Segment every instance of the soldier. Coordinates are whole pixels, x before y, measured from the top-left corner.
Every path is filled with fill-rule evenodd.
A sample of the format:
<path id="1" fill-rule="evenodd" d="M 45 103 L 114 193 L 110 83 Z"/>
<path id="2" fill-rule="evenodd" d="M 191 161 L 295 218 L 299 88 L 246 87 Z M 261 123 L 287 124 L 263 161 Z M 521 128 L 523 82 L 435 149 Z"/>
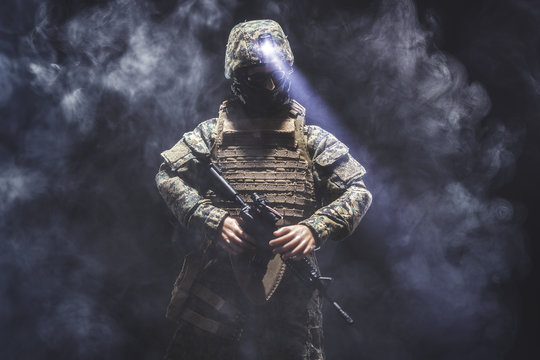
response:
<path id="1" fill-rule="evenodd" d="M 323 359 L 321 302 L 318 292 L 301 284 L 284 263 L 284 259 L 298 260 L 307 257 L 316 266 L 314 250 L 320 248 L 328 239 L 339 240 L 352 233 L 371 204 L 371 196 L 362 179 L 366 170 L 348 153 L 348 148 L 329 133 L 319 127 L 304 124 L 306 110 L 289 96 L 293 59 L 289 43 L 279 24 L 271 20 L 257 20 L 240 23 L 232 29 L 227 44 L 225 62 L 225 77 L 232 80 L 232 96 L 220 106 L 218 117 L 199 124 L 193 131 L 186 133 L 176 145 L 161 154 L 164 160 L 156 177 L 158 190 L 182 226 L 203 235 L 199 249 L 187 255 L 181 272 L 175 284 L 167 313 L 168 317 L 177 321 L 179 325 L 167 354 L 167 359 L 237 359 L 242 357 L 262 359 Z M 216 195 L 213 184 L 209 181 L 205 163 L 209 160 L 217 163 L 226 178 L 246 201 L 254 191 L 265 196 L 273 207 L 284 215 L 270 242 L 273 252 L 262 271 L 257 271 L 251 263 L 257 240 L 244 229 L 237 205 Z"/>

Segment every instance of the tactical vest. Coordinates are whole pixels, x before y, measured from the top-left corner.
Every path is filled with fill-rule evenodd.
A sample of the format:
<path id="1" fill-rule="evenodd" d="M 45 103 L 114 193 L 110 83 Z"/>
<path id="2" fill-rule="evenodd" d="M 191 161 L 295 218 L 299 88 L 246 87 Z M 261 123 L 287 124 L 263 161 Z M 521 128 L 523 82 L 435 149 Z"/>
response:
<path id="1" fill-rule="evenodd" d="M 315 198 L 311 159 L 308 154 L 304 131 L 304 123 L 305 109 L 293 99 L 289 110 L 280 116 L 259 121 L 247 120 L 225 101 L 220 108 L 218 120 L 216 141 L 212 149 L 212 155 L 226 178 L 246 202 L 250 202 L 250 195 L 255 192 L 266 197 L 272 207 L 279 211 L 285 217 L 277 224 L 281 226 L 295 224 L 311 215 L 315 210 Z M 240 210 L 235 203 L 221 199 L 213 194 L 208 194 L 215 205 L 226 210 L 233 216 L 238 215 Z"/>
<path id="2" fill-rule="evenodd" d="M 304 131 L 305 109 L 294 100 L 287 111 L 271 119 L 248 119 L 232 104 L 226 101 L 220 106 L 215 143 L 211 150 L 212 160 L 218 164 L 224 176 L 246 202 L 251 202 L 250 195 L 254 192 L 266 197 L 270 205 L 285 216 L 277 225 L 279 226 L 292 225 L 312 215 L 316 207 L 311 159 L 308 154 Z M 196 256 L 186 257 L 182 271 L 175 285 L 167 314 L 168 318 L 181 319 L 201 329 L 225 338 L 238 338 L 242 330 L 244 316 L 234 300 L 197 277 L 205 265 Z M 244 261 L 241 256 L 231 257 L 227 265 L 215 259 L 211 262 L 218 270 L 222 268 L 225 273 L 231 266 L 237 283 L 247 297 L 254 303 L 262 304 L 275 293 L 287 267 L 277 254 L 269 262 L 265 273 L 261 280 L 253 282 L 250 273 L 249 261 Z M 222 199 L 210 189 L 206 195 L 215 205 L 227 211 L 233 216 L 239 215 L 240 210 L 234 202 Z M 190 293 L 193 300 L 190 304 L 184 305 Z M 314 260 L 313 252 L 308 256 Z"/>
<path id="3" fill-rule="evenodd" d="M 308 153 L 304 132 L 305 109 L 293 99 L 288 109 L 272 118 L 256 119 L 248 118 L 237 108 L 225 101 L 220 108 L 217 124 L 217 135 L 212 151 L 212 157 L 221 169 L 224 176 L 237 191 L 244 201 L 251 202 L 250 196 L 253 192 L 266 197 L 271 207 L 281 213 L 284 218 L 277 223 L 278 226 L 294 225 L 312 215 L 316 206 L 311 158 Z M 274 255 L 264 267 L 264 271 L 260 275 L 254 275 L 249 259 L 250 254 L 245 254 L 231 258 L 234 273 L 240 286 L 248 298 L 255 303 L 262 303 L 270 299 L 276 290 L 285 272 L 286 268 L 279 255 Z M 231 216 L 238 216 L 241 210 L 236 203 L 218 197 L 210 191 L 208 196 L 216 206 L 226 210 Z"/>

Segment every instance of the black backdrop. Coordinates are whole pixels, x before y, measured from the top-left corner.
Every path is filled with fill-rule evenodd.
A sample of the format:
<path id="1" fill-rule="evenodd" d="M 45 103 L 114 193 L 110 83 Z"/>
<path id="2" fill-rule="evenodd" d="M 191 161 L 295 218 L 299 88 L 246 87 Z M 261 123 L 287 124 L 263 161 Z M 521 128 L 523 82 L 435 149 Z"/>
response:
<path id="1" fill-rule="evenodd" d="M 368 170 L 366 181 L 374 196 L 374 205 L 356 232 L 347 241 L 328 245 L 320 252 L 322 270 L 336 278 L 332 290 L 357 321 L 355 328 L 345 327 L 329 308 L 325 308 L 325 343 L 328 359 L 527 359 L 539 357 L 538 214 L 538 158 L 540 70 L 540 5 L 532 0 L 488 1 L 383 0 L 379 1 L 272 1 L 208 0 L 10 1 L 0 4 L 0 231 L 0 356 L 4 359 L 106 359 L 113 358 L 160 359 L 175 327 L 162 317 L 182 255 L 192 244 L 190 236 L 177 227 L 155 188 L 153 178 L 160 161 L 159 152 L 173 145 L 182 133 L 216 114 L 219 103 L 229 92 L 223 73 L 223 54 L 228 32 L 238 21 L 271 17 L 283 25 L 296 55 L 294 94 L 308 109 L 309 121 L 335 133 Z"/>

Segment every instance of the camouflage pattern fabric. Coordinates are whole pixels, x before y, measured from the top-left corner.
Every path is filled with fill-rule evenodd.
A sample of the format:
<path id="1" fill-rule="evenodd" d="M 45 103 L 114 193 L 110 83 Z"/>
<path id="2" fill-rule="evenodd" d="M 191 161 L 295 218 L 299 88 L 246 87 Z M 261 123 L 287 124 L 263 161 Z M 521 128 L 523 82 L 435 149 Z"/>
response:
<path id="1" fill-rule="evenodd" d="M 255 20 L 241 23 L 235 26 L 231 31 L 226 48 L 225 63 L 225 78 L 230 79 L 234 71 L 240 68 L 265 63 L 278 63 L 287 64 L 289 67 L 293 65 L 294 59 L 288 40 L 279 24 L 272 20 Z M 259 41 L 261 36 L 268 36 L 268 43 Z"/>
<path id="2" fill-rule="evenodd" d="M 314 178 L 318 201 L 322 206 L 310 217 L 300 222 L 313 229 L 318 247 L 328 240 L 340 240 L 352 233 L 371 204 L 371 194 L 366 188 L 362 179 L 365 170 L 349 153 L 348 148 L 331 134 L 317 126 L 305 125 L 305 133 L 308 150 L 314 164 Z M 208 234 L 215 234 L 227 212 L 212 205 L 210 200 L 203 196 L 207 189 L 203 180 L 209 177 L 202 173 L 197 160 L 193 154 L 198 152 L 198 156 L 210 156 L 210 150 L 215 140 L 218 120 L 214 118 L 201 123 L 191 132 L 186 133 L 180 141 L 169 150 L 162 153 L 164 161 L 155 179 L 159 192 L 180 223 L 186 228 Z"/>
<path id="3" fill-rule="evenodd" d="M 299 222 L 311 228 L 320 247 L 328 239 L 339 240 L 352 233 L 367 210 L 371 202 L 371 195 L 363 183 L 364 169 L 349 153 L 348 148 L 331 134 L 317 126 L 304 125 L 303 134 L 309 158 L 312 164 L 318 209 L 309 217 Z M 285 276 L 273 297 L 264 305 L 255 305 L 250 311 L 256 315 L 247 317 L 255 323 L 246 323 L 244 334 L 249 334 L 258 356 L 246 358 L 324 360 L 322 344 L 322 319 L 320 298 L 316 291 L 306 287 L 290 272 L 285 272 Z M 205 196 L 210 186 L 206 170 L 200 163 L 200 159 L 210 157 L 216 143 L 218 128 L 218 119 L 210 119 L 198 125 L 193 131 L 186 133 L 178 143 L 162 154 L 164 161 L 156 177 L 156 182 L 160 193 L 181 224 L 188 229 L 205 234 L 210 250 L 218 247 L 211 239 L 215 238 L 222 220 L 228 215 L 226 211 L 212 204 L 211 200 Z M 180 358 L 207 359 L 197 349 L 208 347 L 208 353 L 215 359 L 235 358 L 249 340 L 243 337 L 241 343 L 218 341 L 211 333 L 204 334 L 191 325 L 181 322 L 177 333 L 169 349 L 168 358 L 173 359 Z M 215 286 L 207 286 L 217 292 L 222 285 L 226 289 L 237 289 L 238 285 L 231 279 L 232 269 L 220 272 L 224 276 L 206 276 L 202 273 L 201 278 L 217 282 Z M 226 298 L 234 301 L 235 296 L 231 295 Z M 276 340 L 281 346 L 275 346 Z"/>
<path id="4" fill-rule="evenodd" d="M 256 340 L 257 348 L 257 359 L 266 360 L 280 359 L 285 360 L 294 360 L 298 359 L 309 360 L 324 360 L 323 342 L 322 303 L 318 292 L 307 287 L 295 276 L 289 271 L 285 275 L 275 295 L 268 303 L 257 310 L 255 329 L 252 333 Z"/>
<path id="5" fill-rule="evenodd" d="M 218 257 L 203 274 L 201 282 L 221 294 L 228 293 L 227 299 L 234 302 L 235 306 L 244 310 L 247 316 L 241 341 L 227 339 L 202 330 L 181 320 L 167 351 L 166 360 L 190 359 L 195 360 L 242 360 L 246 359 L 271 360 L 324 360 L 321 299 L 316 290 L 308 288 L 295 276 L 290 271 L 286 273 L 275 295 L 265 305 L 254 305 L 237 296 L 242 293 L 232 274 L 229 260 Z"/>

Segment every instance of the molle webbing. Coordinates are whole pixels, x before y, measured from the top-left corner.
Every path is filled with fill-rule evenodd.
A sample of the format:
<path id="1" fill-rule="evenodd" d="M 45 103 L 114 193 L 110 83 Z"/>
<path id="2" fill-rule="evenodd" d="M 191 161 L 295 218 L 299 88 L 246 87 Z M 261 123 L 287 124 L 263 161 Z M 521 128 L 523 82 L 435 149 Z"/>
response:
<path id="1" fill-rule="evenodd" d="M 226 106 L 221 110 L 218 122 L 218 131 L 214 153 L 215 159 L 223 172 L 224 176 L 238 192 L 245 201 L 250 201 L 250 195 L 255 192 L 266 197 L 273 208 L 284 215 L 284 220 L 277 225 L 295 224 L 309 216 L 314 210 L 314 198 L 313 179 L 305 142 L 303 128 L 304 122 L 303 109 L 299 104 L 294 103 L 288 115 L 278 120 L 274 119 L 264 124 L 264 129 L 248 129 L 236 130 L 234 120 L 228 118 Z M 239 210 L 236 204 L 217 198 L 211 193 L 213 203 L 227 211 L 232 215 L 239 215 Z"/>
<path id="2" fill-rule="evenodd" d="M 240 169 L 247 168 L 250 166 L 254 168 L 262 168 L 267 169 L 269 163 L 271 162 L 274 166 L 288 169 L 294 171 L 297 169 L 300 169 L 306 172 L 308 167 L 306 163 L 301 163 L 299 162 L 295 164 L 291 164 L 290 161 L 273 160 L 269 161 L 265 160 L 260 160 L 255 164 L 251 161 L 240 160 L 230 163 L 225 163 L 220 165 L 222 170 L 233 169 Z"/>
<path id="3" fill-rule="evenodd" d="M 224 137 L 222 145 L 227 146 L 262 146 L 272 148 L 285 147 L 294 145 L 294 133 L 288 132 L 275 132 L 263 130 L 256 133 L 252 133 L 252 136 L 246 136 L 240 132 L 236 133 L 228 133 L 226 137 Z"/>

